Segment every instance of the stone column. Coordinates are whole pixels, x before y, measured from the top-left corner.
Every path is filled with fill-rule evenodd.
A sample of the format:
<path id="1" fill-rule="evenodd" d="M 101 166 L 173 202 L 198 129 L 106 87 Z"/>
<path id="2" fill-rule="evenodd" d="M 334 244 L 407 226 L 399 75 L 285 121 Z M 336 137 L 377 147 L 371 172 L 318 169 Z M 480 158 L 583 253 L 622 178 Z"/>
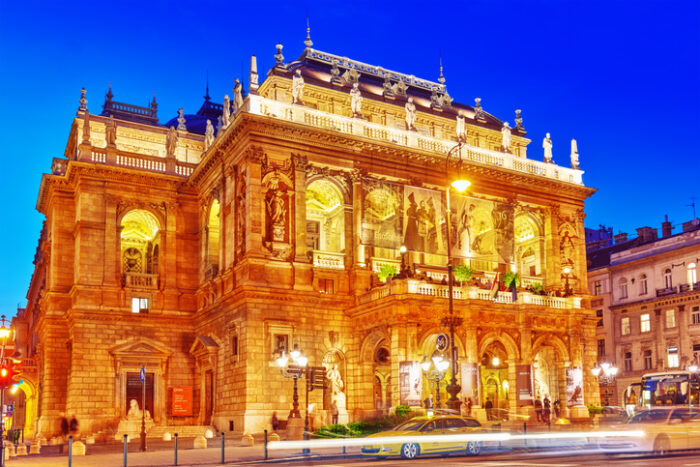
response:
<path id="1" fill-rule="evenodd" d="M 352 266 L 364 265 L 368 260 L 365 256 L 364 246 L 361 244 L 362 224 L 362 179 L 361 172 L 357 169 L 352 172 L 351 178 L 352 182 L 353 223 L 352 230 L 352 249 L 354 258 Z"/>
<path id="2" fill-rule="evenodd" d="M 667 367 L 666 352 L 664 344 L 664 331 L 663 314 L 661 309 L 654 309 L 654 326 L 653 331 L 656 339 L 656 354 L 657 360 L 656 371 L 662 371 Z"/>
<path id="3" fill-rule="evenodd" d="M 261 258 L 265 256 L 263 249 L 263 240 L 265 232 L 265 205 L 262 184 L 262 167 L 261 165 L 263 154 L 262 150 L 252 149 L 248 151 L 248 163 L 246 183 L 246 196 L 245 215 L 246 219 L 245 226 L 246 255 L 250 257 L 256 257 Z"/>
<path id="4" fill-rule="evenodd" d="M 545 287 L 557 287 L 562 286 L 560 275 L 561 271 L 558 230 L 559 205 L 553 203 L 549 208 L 548 213 L 545 218 L 545 224 L 544 228 L 545 232 L 545 266 L 543 270 Z"/>
<path id="5" fill-rule="evenodd" d="M 678 305 L 676 313 L 676 325 L 678 330 L 679 342 L 679 360 L 680 368 L 686 368 L 692 360 L 693 354 L 692 347 L 689 343 L 688 328 L 689 324 L 688 319 L 688 313 L 685 312 L 685 305 Z"/>
<path id="6" fill-rule="evenodd" d="M 120 240 L 121 226 L 117 226 L 117 207 L 119 202 L 119 198 L 113 195 L 105 195 L 105 219 L 104 242 L 104 270 L 103 281 L 106 286 L 119 286 L 120 282 L 121 263 L 120 260 Z"/>
<path id="7" fill-rule="evenodd" d="M 294 166 L 294 188 L 295 194 L 294 198 L 295 202 L 294 211 L 294 222 L 292 230 L 295 238 L 294 259 L 295 262 L 310 262 L 306 254 L 307 250 L 306 239 L 306 173 L 308 166 L 308 161 L 306 157 L 298 155 L 292 155 L 292 162 Z"/>

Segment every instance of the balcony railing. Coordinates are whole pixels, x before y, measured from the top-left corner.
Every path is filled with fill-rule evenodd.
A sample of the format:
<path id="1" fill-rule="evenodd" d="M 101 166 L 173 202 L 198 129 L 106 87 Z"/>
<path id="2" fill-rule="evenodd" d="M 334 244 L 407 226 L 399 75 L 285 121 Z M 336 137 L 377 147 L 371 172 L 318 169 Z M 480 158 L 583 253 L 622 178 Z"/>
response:
<path id="1" fill-rule="evenodd" d="M 680 293 L 695 291 L 700 291 L 700 282 L 696 282 L 694 283 L 683 283 L 678 286 L 668 287 L 669 288 L 656 289 L 656 297 L 663 297 Z"/>
<path id="2" fill-rule="evenodd" d="M 151 172 L 175 175 L 187 177 L 194 171 L 196 164 L 175 160 L 170 164 L 168 159 L 160 157 L 141 154 L 112 149 L 91 147 L 88 152 L 84 153 L 78 151 L 77 158 L 82 161 L 131 168 Z"/>
<path id="3" fill-rule="evenodd" d="M 679 293 L 687 292 L 692 291 L 696 291 L 700 290 L 700 282 L 696 282 L 694 283 L 684 283 L 679 285 Z"/>
<path id="4" fill-rule="evenodd" d="M 679 291 L 677 291 L 677 287 L 669 287 L 661 289 L 656 289 L 656 295 L 657 297 L 661 297 L 675 294 Z"/>
<path id="5" fill-rule="evenodd" d="M 399 145 L 436 153 L 444 156 L 457 144 L 452 140 L 445 140 L 398 128 L 393 128 L 368 121 L 325 112 L 300 105 L 293 105 L 251 94 L 246 99 L 243 110 L 253 114 L 267 116 L 300 124 Z M 461 159 L 490 166 L 508 169 L 519 172 L 581 185 L 583 171 L 524 158 L 514 155 L 463 144 L 461 151 Z"/>
<path id="6" fill-rule="evenodd" d="M 511 291 L 501 292 L 494 298 L 493 293 L 487 289 L 483 289 L 473 286 L 462 286 L 454 285 L 453 290 L 453 299 L 458 300 L 476 300 L 489 301 L 502 304 L 518 304 L 533 305 L 559 309 L 581 308 L 581 297 L 557 297 L 538 295 L 527 292 L 518 292 L 516 301 L 514 303 Z M 393 279 L 388 284 L 373 289 L 358 297 L 358 304 L 367 304 L 390 295 L 411 294 L 441 298 L 449 298 L 448 286 L 413 279 L 399 280 Z"/>
<path id="7" fill-rule="evenodd" d="M 344 268 L 344 253 L 326 252 L 314 250 L 313 253 L 313 263 L 314 267 L 343 270 Z"/>
<path id="8" fill-rule="evenodd" d="M 158 284 L 159 274 L 128 273 L 124 273 L 124 285 L 127 287 L 154 289 L 158 289 Z"/>

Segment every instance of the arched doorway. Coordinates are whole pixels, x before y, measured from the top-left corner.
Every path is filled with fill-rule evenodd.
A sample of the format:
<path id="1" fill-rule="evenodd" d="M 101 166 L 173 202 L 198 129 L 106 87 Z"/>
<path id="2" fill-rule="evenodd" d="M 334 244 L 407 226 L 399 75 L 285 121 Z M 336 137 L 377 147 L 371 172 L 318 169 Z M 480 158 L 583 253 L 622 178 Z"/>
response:
<path id="1" fill-rule="evenodd" d="M 136 209 L 128 212 L 121 218 L 120 247 L 120 255 L 124 284 L 131 287 L 152 288 L 157 288 L 158 284 L 159 264 L 159 247 L 161 240 L 159 223 L 155 216 L 148 211 L 141 209 Z"/>
<path id="2" fill-rule="evenodd" d="M 345 223 L 343 205 L 343 197 L 340 191 L 333 182 L 325 179 L 318 179 L 309 184 L 306 190 L 306 218 L 307 246 L 310 250 L 328 253 L 340 253 L 345 251 Z"/>
<path id="3" fill-rule="evenodd" d="M 480 363 L 480 372 L 483 391 L 481 392 L 482 398 L 480 402 L 482 406 L 486 406 L 486 402 L 490 401 L 494 409 L 508 409 L 510 402 L 510 386 L 508 378 L 509 374 L 508 370 L 509 364 L 507 351 L 501 342 L 497 341 L 493 341 L 488 346 L 481 356 Z"/>
<path id="4" fill-rule="evenodd" d="M 556 351 L 552 346 L 543 346 L 536 353 L 533 366 L 534 370 L 535 390 L 535 398 L 544 399 L 546 396 L 550 401 L 561 400 L 560 387 L 561 381 L 559 368 L 561 364 Z"/>

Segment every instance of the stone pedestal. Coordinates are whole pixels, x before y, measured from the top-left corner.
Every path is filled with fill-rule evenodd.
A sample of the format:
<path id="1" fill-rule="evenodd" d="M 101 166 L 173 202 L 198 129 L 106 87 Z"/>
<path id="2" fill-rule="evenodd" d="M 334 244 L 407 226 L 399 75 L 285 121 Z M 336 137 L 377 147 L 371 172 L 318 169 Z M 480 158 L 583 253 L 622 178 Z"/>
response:
<path id="1" fill-rule="evenodd" d="M 170 432 L 165 432 L 163 435 L 162 440 L 165 441 L 171 441 L 172 437 Z"/>
<path id="2" fill-rule="evenodd" d="M 195 449 L 206 449 L 207 447 L 207 441 L 205 437 L 201 435 L 194 438 L 193 447 Z"/>
<path id="3" fill-rule="evenodd" d="M 245 434 L 242 439 L 243 444 L 250 447 L 254 446 L 254 440 L 253 436 L 249 434 Z"/>
<path id="4" fill-rule="evenodd" d="M 139 419 L 122 419 L 119 423 L 118 427 L 117 432 L 114 439 L 118 441 L 123 441 L 123 435 L 126 434 L 129 436 L 129 439 L 134 438 L 140 438 L 142 421 L 139 417 Z M 152 419 L 146 419 L 146 433 L 153 427 L 154 423 Z"/>
<path id="5" fill-rule="evenodd" d="M 40 454 L 41 449 L 41 445 L 40 440 L 35 440 L 30 447 L 29 453 L 32 454 Z"/>
<path id="6" fill-rule="evenodd" d="M 19 444 L 16 449 L 16 455 L 19 456 L 25 456 L 28 454 L 27 451 L 27 445 L 25 444 Z"/>
<path id="7" fill-rule="evenodd" d="M 276 441 L 280 441 L 280 435 L 275 432 L 273 432 L 268 435 L 268 440 L 269 442 Z"/>
<path id="8" fill-rule="evenodd" d="M 290 418 L 287 423 L 286 434 L 286 440 L 303 440 L 304 424 L 304 420 L 301 418 Z"/>
<path id="9" fill-rule="evenodd" d="M 85 456 L 86 452 L 86 446 L 83 442 L 79 441 L 77 441 L 73 443 L 72 448 L 72 452 L 73 456 Z"/>
<path id="10" fill-rule="evenodd" d="M 582 405 L 578 405 L 569 408 L 570 419 L 574 420 L 579 419 L 589 419 L 590 415 L 588 410 L 586 406 Z"/>

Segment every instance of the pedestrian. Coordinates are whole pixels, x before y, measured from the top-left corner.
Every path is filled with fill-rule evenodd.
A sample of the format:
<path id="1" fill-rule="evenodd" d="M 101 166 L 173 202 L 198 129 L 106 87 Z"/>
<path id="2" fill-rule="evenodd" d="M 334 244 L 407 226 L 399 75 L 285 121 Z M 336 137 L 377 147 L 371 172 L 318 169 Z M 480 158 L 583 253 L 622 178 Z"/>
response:
<path id="1" fill-rule="evenodd" d="M 274 432 L 278 431 L 279 427 L 279 421 L 277 415 L 277 411 L 273 412 L 271 421 L 272 427 L 272 431 Z"/>
<path id="2" fill-rule="evenodd" d="M 337 404 L 335 400 L 333 400 L 331 406 L 332 424 L 338 424 L 339 416 L 339 412 Z"/>
<path id="3" fill-rule="evenodd" d="M 433 407 L 433 401 L 431 396 L 430 395 L 424 399 L 424 407 L 427 409 L 432 409 Z"/>
<path id="4" fill-rule="evenodd" d="M 561 418 L 561 404 L 559 399 L 556 399 L 554 402 L 554 406 L 555 418 L 557 419 Z"/>
<path id="5" fill-rule="evenodd" d="M 71 434 L 75 437 L 76 437 L 78 433 L 78 429 L 79 425 L 75 415 L 73 414 L 71 418 L 69 426 L 70 434 Z"/>
<path id="6" fill-rule="evenodd" d="M 539 397 L 540 396 L 537 396 L 534 403 L 537 422 L 540 423 L 543 421 L 542 418 L 542 403 Z"/>
<path id="7" fill-rule="evenodd" d="M 486 412 L 487 420 L 491 421 L 492 419 L 492 414 L 493 404 L 489 396 L 487 399 L 485 403 L 485 408 Z"/>
<path id="8" fill-rule="evenodd" d="M 63 412 L 59 414 L 61 415 L 60 425 L 62 436 L 61 442 L 59 446 L 59 453 L 63 453 L 64 448 L 64 444 L 66 440 L 69 433 L 69 422 L 64 413 Z"/>
<path id="9" fill-rule="evenodd" d="M 543 402 L 543 418 L 545 423 L 550 423 L 551 405 L 550 399 L 546 395 Z"/>
<path id="10" fill-rule="evenodd" d="M 466 413 L 467 416 L 471 416 L 472 406 L 472 402 L 470 397 L 468 396 L 467 396 L 465 401 Z"/>

